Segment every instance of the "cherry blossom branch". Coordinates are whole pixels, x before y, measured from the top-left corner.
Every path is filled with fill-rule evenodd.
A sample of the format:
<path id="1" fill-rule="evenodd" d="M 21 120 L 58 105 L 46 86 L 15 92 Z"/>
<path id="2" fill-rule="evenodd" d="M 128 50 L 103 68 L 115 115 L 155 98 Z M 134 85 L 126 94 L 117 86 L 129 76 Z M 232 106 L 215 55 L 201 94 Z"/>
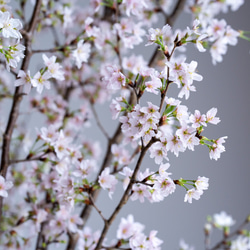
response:
<path id="1" fill-rule="evenodd" d="M 175 6 L 171 14 L 166 16 L 162 9 L 161 10 L 161 11 L 166 18 L 165 20 L 165 24 L 169 24 L 170 26 L 174 26 L 173 25 L 181 12 L 182 12 L 185 5 L 186 0 L 179 0 Z M 153 67 L 151 66 L 155 63 L 154 62 L 160 53 L 158 47 L 157 47 L 151 57 L 148 63 L 148 67 Z M 136 83 L 136 87 L 139 87 L 141 83 L 142 79 L 141 77 L 140 77 L 137 84 Z M 174 50 L 174 48 L 172 51 L 173 54 Z M 162 103 L 163 105 L 163 101 L 161 101 Z M 171 54 L 170 58 L 172 56 Z M 139 101 L 138 99 L 137 103 Z M 161 108 L 160 109 L 161 111 Z"/>
<path id="2" fill-rule="evenodd" d="M 147 151 L 156 140 L 153 137 L 150 142 L 144 147 L 142 149 L 136 165 L 127 188 L 124 193 L 119 203 L 110 217 L 106 222 L 103 229 L 95 250 L 101 249 L 103 241 L 108 231 L 110 226 L 122 208 L 127 202 L 133 185 L 133 180 L 136 179 L 137 174 L 139 170 L 145 155 Z"/>
<path id="3" fill-rule="evenodd" d="M 13 131 L 18 117 L 20 104 L 22 100 L 23 95 L 22 94 L 22 86 L 16 88 L 10 113 L 6 129 L 3 135 L 2 153 L 1 160 L 1 166 L 0 173 L 5 179 L 9 163 L 9 156 L 10 144 Z M 26 36 L 23 38 L 25 39 L 26 55 L 23 61 L 21 68 L 23 71 L 27 71 L 28 67 L 32 54 L 31 47 L 32 37 L 37 23 L 38 15 L 40 11 L 42 0 L 37 0 L 33 12 L 30 22 L 28 27 Z M 2 210 L 3 198 L 1 195 L 0 200 L 0 218 L 2 214 Z"/>
<path id="4" fill-rule="evenodd" d="M 113 136 L 108 142 L 107 148 L 106 152 L 105 157 L 102 164 L 96 179 L 95 182 L 98 182 L 98 177 L 105 168 L 109 165 L 113 158 L 112 151 L 111 153 L 111 148 L 113 144 L 119 144 L 121 141 L 123 137 L 123 135 L 121 129 L 121 124 L 120 122 L 116 130 L 116 131 Z M 86 205 L 81 214 L 81 217 L 84 221 L 85 224 L 90 214 L 91 207 L 87 205 Z M 92 195 L 93 200 L 95 201 L 100 191 L 101 190 L 95 190 Z M 131 93 L 131 94 L 129 102 L 131 104 L 135 103 L 135 95 Z"/>
<path id="5" fill-rule="evenodd" d="M 112 144 L 117 143 L 120 141 L 123 136 L 121 130 L 121 124 L 119 124 L 115 133 L 113 137 L 109 140 L 108 144 L 107 149 L 103 163 L 97 176 L 99 176 L 106 166 L 108 166 L 111 161 L 113 157 L 111 153 L 111 148 Z M 166 22 L 170 24 L 173 24 L 179 14 L 182 10 L 185 3 L 185 0 L 179 0 L 174 9 L 171 15 L 167 18 Z M 83 219 L 84 223 L 82 226 L 83 228 L 90 215 L 91 211 L 91 206 L 87 205 L 85 205 L 85 206 L 81 213 L 81 218 Z M 79 236 L 75 235 L 74 236 L 70 235 L 70 236 L 67 248 L 68 250 L 73 249 L 75 245 L 78 238 L 78 237 Z M 156 48 L 154 53 L 149 61 L 148 66 L 152 66 L 156 57 L 157 57 L 158 53 L 158 48 Z M 94 202 L 98 196 L 99 192 L 99 190 L 95 190 L 92 195 Z M 131 104 L 136 102 L 135 96 L 136 98 L 138 94 L 131 94 L 130 98 L 132 98 L 135 100 L 128 102 Z M 107 14 L 109 9 L 105 7 L 104 17 L 108 18 L 109 17 L 112 15 Z M 139 86 L 142 79 L 139 79 Z"/>
<path id="6" fill-rule="evenodd" d="M 108 142 L 104 160 L 98 173 L 95 181 L 96 183 L 98 182 L 98 178 L 102 171 L 109 165 L 113 158 L 112 151 L 111 153 L 111 148 L 113 144 L 118 144 L 122 141 L 123 135 L 121 129 L 121 124 L 120 122 L 112 138 L 108 140 Z M 84 227 L 90 216 L 92 210 L 92 206 L 86 204 L 82 211 L 81 210 L 80 216 L 83 220 L 83 223 L 81 227 L 82 228 Z M 76 244 L 79 237 L 79 235 L 77 234 L 69 234 L 69 239 L 68 244 L 66 248 L 68 250 L 72 250 L 74 249 Z M 99 188 L 91 193 L 92 199 L 95 202 L 100 192 Z M 131 104 L 135 102 L 135 95 L 131 94 L 129 103 L 131 103 Z"/>
<path id="7" fill-rule="evenodd" d="M 43 241 L 45 241 L 44 237 L 42 233 L 39 233 L 37 237 L 36 246 L 36 248 L 34 249 L 39 250 L 45 250 L 45 248 L 44 247 L 40 248 L 39 246 L 41 241 L 45 242 Z M 41 222 L 41 227 L 40 231 L 42 232 L 45 224 L 45 222 L 43 222 L 42 224 Z"/>

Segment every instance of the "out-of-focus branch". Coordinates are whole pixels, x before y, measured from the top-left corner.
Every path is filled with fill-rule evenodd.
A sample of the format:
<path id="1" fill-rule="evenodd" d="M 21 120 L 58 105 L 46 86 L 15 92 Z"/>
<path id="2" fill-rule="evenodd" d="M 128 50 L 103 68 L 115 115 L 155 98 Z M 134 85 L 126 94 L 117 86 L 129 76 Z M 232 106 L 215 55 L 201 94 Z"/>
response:
<path id="1" fill-rule="evenodd" d="M 56 47 L 54 48 L 46 49 L 36 50 L 32 50 L 33 54 L 36 53 L 51 53 L 58 52 L 62 52 L 66 49 L 63 47 Z"/>
<path id="2" fill-rule="evenodd" d="M 175 7 L 170 15 L 166 17 L 166 24 L 169 24 L 170 26 L 174 26 L 173 25 L 181 12 L 182 12 L 185 5 L 186 0 L 179 0 L 175 6 Z"/>
<path id="3" fill-rule="evenodd" d="M 250 219 L 249 221 L 250 216 L 250 214 L 241 225 L 239 225 L 237 229 L 225 237 L 213 247 L 208 250 L 214 250 L 221 249 L 227 242 L 227 240 L 237 235 L 238 234 L 242 233 L 241 232 L 248 223 L 249 225 Z"/>
<path id="4" fill-rule="evenodd" d="M 1 166 L 0 173 L 5 179 L 7 171 L 7 170 L 10 163 L 9 154 L 11 139 L 14 128 L 19 114 L 19 109 L 22 98 L 23 97 L 22 92 L 23 87 L 22 86 L 15 88 L 15 93 L 13 98 L 12 107 L 9 116 L 6 129 L 4 134 L 3 135 L 2 153 L 1 160 Z M 33 35 L 37 22 L 42 2 L 42 0 L 37 0 L 34 9 L 30 23 L 29 21 L 27 32 L 24 37 L 26 50 L 26 55 L 22 63 L 21 69 L 24 71 L 27 71 L 32 54 L 31 45 Z M 2 209 L 3 197 L 0 197 L 0 218 L 2 214 Z"/>

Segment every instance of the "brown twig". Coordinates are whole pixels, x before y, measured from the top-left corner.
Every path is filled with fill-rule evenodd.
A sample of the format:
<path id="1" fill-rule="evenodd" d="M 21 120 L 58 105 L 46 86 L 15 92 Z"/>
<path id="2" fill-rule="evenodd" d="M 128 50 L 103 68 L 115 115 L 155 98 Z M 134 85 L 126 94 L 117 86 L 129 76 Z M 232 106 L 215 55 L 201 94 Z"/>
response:
<path id="1" fill-rule="evenodd" d="M 89 199 L 91 203 L 91 204 L 96 210 L 97 211 L 104 222 L 105 224 L 107 220 L 106 221 L 106 217 L 105 219 L 101 211 L 95 204 L 93 199 L 91 195 L 89 193 Z"/>
<path id="2" fill-rule="evenodd" d="M 141 152 L 136 165 L 133 173 L 130 180 L 129 184 L 122 197 L 119 203 L 110 217 L 105 224 L 95 250 L 101 249 L 103 241 L 108 231 L 110 226 L 122 208 L 127 202 L 129 197 L 130 192 L 131 192 L 134 181 L 132 180 L 136 179 L 137 174 L 139 170 L 145 155 L 147 151 L 155 141 L 154 138 L 146 145 L 146 146 L 142 148 Z"/>

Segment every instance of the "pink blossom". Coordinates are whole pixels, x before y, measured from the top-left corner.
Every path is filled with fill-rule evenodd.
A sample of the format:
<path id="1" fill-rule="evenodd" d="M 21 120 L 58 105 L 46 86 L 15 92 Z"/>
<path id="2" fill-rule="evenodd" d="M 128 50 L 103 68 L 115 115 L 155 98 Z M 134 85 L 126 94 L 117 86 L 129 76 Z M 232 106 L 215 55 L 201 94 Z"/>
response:
<path id="1" fill-rule="evenodd" d="M 157 41 L 160 37 L 162 37 L 164 41 L 165 36 L 168 36 L 171 29 L 171 27 L 167 24 L 161 29 L 158 28 L 156 29 L 151 28 L 148 30 L 149 34 L 148 36 L 147 34 L 148 42 L 146 45 L 146 46 L 151 45 Z"/>
<path id="2" fill-rule="evenodd" d="M 181 238 L 179 245 L 180 249 L 183 250 L 194 250 L 194 247 L 190 246 L 182 239 Z"/>
<path id="3" fill-rule="evenodd" d="M 147 1 L 143 0 L 139 2 L 136 0 L 128 0 L 130 1 L 126 1 L 122 2 L 124 7 L 125 7 L 127 17 L 128 16 L 130 16 L 131 12 L 133 15 L 140 16 L 144 9 L 147 8 Z"/>
<path id="4" fill-rule="evenodd" d="M 42 127 L 41 129 L 41 133 L 39 135 L 44 141 L 48 143 L 52 143 L 56 141 L 57 140 L 59 136 L 59 132 L 57 132 L 57 128 L 53 125 L 49 125 L 48 129 L 47 127 Z"/>
<path id="5" fill-rule="evenodd" d="M 163 241 L 157 237 L 156 238 L 156 234 L 159 233 L 155 230 L 151 230 L 153 231 L 150 231 L 149 238 L 149 242 L 151 246 L 152 249 L 160 249 L 158 248 L 163 242 Z"/>
<path id="6" fill-rule="evenodd" d="M 212 45 L 210 49 L 210 53 L 212 57 L 212 62 L 215 66 L 217 62 L 222 62 L 223 58 L 222 55 L 226 54 L 227 50 L 226 40 L 222 38 L 221 38 L 217 40 L 212 44 Z"/>
<path id="7" fill-rule="evenodd" d="M 149 242 L 147 240 L 146 235 L 145 235 L 142 233 L 137 233 L 133 235 L 129 240 L 129 242 L 131 249 L 139 250 L 140 249 L 149 249 Z"/>
<path id="8" fill-rule="evenodd" d="M 45 189 L 49 189 L 57 187 L 56 179 L 57 181 L 59 178 L 59 176 L 57 172 L 55 171 L 51 171 L 50 173 L 46 174 L 44 173 L 42 176 L 43 184 Z"/>
<path id="9" fill-rule="evenodd" d="M 8 195 L 7 190 L 11 189 L 13 185 L 14 184 L 10 181 L 6 181 L 4 177 L 0 175 L 0 196 L 4 197 L 8 197 Z"/>
<path id="10" fill-rule="evenodd" d="M 135 75 L 138 74 L 143 67 L 146 67 L 146 62 L 142 56 L 140 55 L 138 56 L 133 54 L 129 57 L 123 57 L 122 65 L 124 69 L 125 69 L 131 72 Z"/>
<path id="11" fill-rule="evenodd" d="M 21 39 L 22 37 L 21 32 L 20 34 L 19 30 L 22 29 L 22 24 L 19 19 L 10 18 L 12 17 L 8 11 L 4 12 L 0 11 L 0 28 L 2 32 L 3 36 L 3 37 L 7 38 L 12 37 L 12 38 Z"/>
<path id="12" fill-rule="evenodd" d="M 223 18 L 222 20 L 212 19 L 210 25 L 207 29 L 207 32 L 210 37 L 210 40 L 214 41 L 219 38 L 223 37 L 224 34 L 226 29 L 226 25 L 227 25 L 225 20 Z"/>
<path id="13" fill-rule="evenodd" d="M 73 215 L 70 215 L 68 219 L 68 228 L 70 232 L 75 233 L 78 231 L 78 226 L 82 225 L 83 223 L 83 219 L 82 221 L 81 217 L 77 214 Z"/>
<path id="14" fill-rule="evenodd" d="M 225 143 L 225 139 L 227 139 L 227 136 L 223 136 L 225 137 L 222 137 L 216 140 L 214 144 L 211 146 L 209 154 L 210 158 L 211 159 L 215 159 L 216 161 L 219 157 L 220 159 L 220 154 L 225 151 L 225 147 L 221 144 Z"/>
<path id="15" fill-rule="evenodd" d="M 92 174 L 95 169 L 95 165 L 93 161 L 94 160 L 82 160 L 81 162 L 77 164 L 77 168 L 72 174 L 77 177 L 81 177 L 82 179 L 90 177 L 91 172 Z"/>
<path id="16" fill-rule="evenodd" d="M 125 191 L 130 181 L 130 179 L 133 173 L 133 169 L 132 171 L 129 167 L 125 167 L 121 170 L 123 171 L 118 172 L 122 175 L 126 177 L 124 178 L 123 183 L 123 188 Z"/>
<path id="17" fill-rule="evenodd" d="M 153 75 L 151 75 L 151 81 L 149 81 L 145 82 L 146 90 L 146 91 L 156 94 L 160 93 L 159 92 L 159 88 L 163 87 L 162 86 L 162 83 L 160 79 L 157 77 Z"/>
<path id="18" fill-rule="evenodd" d="M 215 117 L 217 113 L 217 108 L 211 108 L 211 109 L 207 111 L 206 116 L 206 122 L 213 124 L 215 124 L 215 125 L 219 123 L 220 121 L 221 120 L 217 117 Z"/>
<path id="19" fill-rule="evenodd" d="M 123 147 L 121 145 L 113 144 L 111 148 L 111 151 L 114 156 L 114 158 L 119 164 L 123 165 L 127 165 L 129 164 L 131 160 L 130 159 L 130 155 L 128 151 Z"/>
<path id="20" fill-rule="evenodd" d="M 122 107 L 120 103 L 117 101 L 121 99 L 116 100 L 118 99 L 112 99 L 112 101 L 110 105 L 111 115 L 112 113 L 112 118 L 113 120 L 117 119 L 121 111 Z"/>
<path id="21" fill-rule="evenodd" d="M 36 209 L 36 214 L 34 219 L 35 221 L 36 228 L 36 232 L 40 232 L 41 228 L 41 223 L 45 221 L 46 220 L 48 216 L 48 212 L 47 212 L 43 209 Z"/>
<path id="22" fill-rule="evenodd" d="M 159 166 L 159 170 L 158 171 L 160 176 L 164 177 L 165 176 L 171 175 L 171 173 L 166 172 L 170 166 L 170 164 L 168 163 L 164 163 L 166 164 L 162 164 Z"/>
<path id="23" fill-rule="evenodd" d="M 17 68 L 18 64 L 21 60 L 21 59 L 25 57 L 24 52 L 25 48 L 26 49 L 23 45 L 19 43 L 20 44 L 16 44 L 12 46 L 9 46 L 8 49 L 8 53 L 10 56 L 7 61 L 7 58 L 6 61 L 6 67 L 8 71 L 10 71 L 10 67 Z"/>
<path id="24" fill-rule="evenodd" d="M 172 179 L 168 176 L 160 176 L 156 178 L 156 182 L 154 184 L 153 188 L 158 191 L 160 192 L 160 193 L 163 197 L 167 197 L 168 195 L 173 193 L 175 191 L 176 187 L 176 186 Z"/>
<path id="25" fill-rule="evenodd" d="M 208 180 L 209 182 L 209 178 L 203 177 L 201 177 L 199 176 L 196 181 L 195 184 L 196 188 L 199 190 L 207 190 L 209 185 Z"/>
<path id="26" fill-rule="evenodd" d="M 226 28 L 226 33 L 224 37 L 224 41 L 229 44 L 235 46 L 237 44 L 238 40 L 237 38 L 239 37 L 240 33 L 237 31 L 233 29 L 232 29 L 230 25 L 229 24 Z"/>
<path id="27" fill-rule="evenodd" d="M 127 216 L 127 219 L 123 218 L 121 218 L 121 221 L 118 227 L 117 233 L 116 234 L 118 239 L 128 239 L 135 234 L 143 231 L 144 227 L 143 225 L 137 222 L 134 222 L 133 214 L 132 216 L 131 214 Z"/>
<path id="28" fill-rule="evenodd" d="M 200 112 L 201 111 L 196 110 L 195 111 L 194 115 L 192 114 L 189 119 L 192 124 L 192 125 L 193 128 L 197 128 L 201 126 L 206 126 L 206 119 L 205 115 L 201 115 Z"/>
<path id="29" fill-rule="evenodd" d="M 199 145 L 200 141 L 201 140 L 194 135 L 196 134 L 191 134 L 186 143 L 187 148 L 190 150 L 194 151 L 194 146 L 195 146 Z"/>
<path id="30" fill-rule="evenodd" d="M 155 143 L 151 146 L 149 150 L 150 150 L 150 158 L 154 158 L 156 164 L 161 164 L 163 160 L 163 159 L 167 159 L 168 161 L 167 153 L 167 149 L 164 147 L 163 147 L 162 143 L 158 142 Z"/>
<path id="31" fill-rule="evenodd" d="M 235 224 L 235 222 L 232 217 L 225 212 L 226 211 L 222 211 L 218 214 L 214 214 L 213 217 L 213 221 L 215 225 L 216 226 L 220 228 L 226 227 L 230 227 Z"/>
<path id="32" fill-rule="evenodd" d="M 65 136 L 63 130 L 60 130 L 59 135 L 56 141 L 53 142 L 52 145 L 54 147 L 56 154 L 59 159 L 61 159 L 66 156 L 70 154 L 69 153 L 68 147 L 70 142 L 71 142 L 71 138 Z"/>
<path id="33" fill-rule="evenodd" d="M 81 40 L 77 43 L 77 47 L 74 51 L 73 49 L 72 55 L 75 61 L 77 66 L 79 70 L 80 69 L 83 62 L 87 62 L 90 55 L 90 49 L 91 45 L 87 43 L 84 43 L 84 40 Z"/>
<path id="34" fill-rule="evenodd" d="M 18 75 L 17 74 L 18 79 L 16 80 L 15 81 L 15 86 L 19 86 L 24 85 L 23 92 L 27 94 L 29 94 L 31 89 L 31 86 L 33 82 L 33 80 L 30 75 L 30 71 L 28 70 L 27 69 L 27 73 L 22 70 L 19 70 Z"/>
<path id="35" fill-rule="evenodd" d="M 179 152 L 184 152 L 185 150 L 185 148 L 182 142 L 178 137 L 174 135 L 171 135 L 167 137 L 167 142 L 168 142 L 166 147 L 168 151 L 174 152 L 174 153 L 178 158 Z"/>
<path id="36" fill-rule="evenodd" d="M 202 190 L 198 190 L 198 189 L 193 188 L 189 190 L 188 190 L 184 198 L 184 202 L 192 203 L 192 199 L 199 200 L 201 195 L 203 194 L 203 191 Z"/>
<path id="37" fill-rule="evenodd" d="M 209 36 L 207 34 L 203 34 L 199 36 L 196 40 L 196 45 L 197 49 L 201 52 L 205 52 L 206 50 L 203 46 L 203 40 Z"/>
<path id="38" fill-rule="evenodd" d="M 132 188 L 133 192 L 130 198 L 131 198 L 132 201 L 134 201 L 138 199 L 142 203 L 144 202 L 144 198 L 148 197 L 149 195 L 148 187 L 146 185 L 140 184 L 134 184 Z"/>
<path id="39" fill-rule="evenodd" d="M 39 70 L 34 76 L 33 81 L 31 82 L 33 86 L 37 88 L 37 92 L 41 94 L 43 90 L 44 87 L 48 89 L 50 89 L 50 82 L 48 81 L 51 77 L 51 74 L 48 72 L 47 71 L 43 74 L 39 73 L 41 72 Z"/>
<path id="40" fill-rule="evenodd" d="M 236 238 L 236 239 L 231 242 L 230 250 L 249 250 L 250 246 L 250 242 L 249 237 L 248 237 L 241 235 Z"/>
<path id="41" fill-rule="evenodd" d="M 115 187 L 118 182 L 118 181 L 114 175 L 110 174 L 110 168 L 108 167 L 106 167 L 102 172 L 100 176 L 98 178 L 98 182 L 103 189 L 109 191 L 109 196 L 111 199 L 114 192 L 115 188 Z"/>
<path id="42" fill-rule="evenodd" d="M 62 71 L 62 66 L 58 63 L 56 63 L 56 58 L 55 56 L 51 56 L 49 59 L 44 53 L 42 56 L 45 64 L 48 68 L 48 70 L 51 75 L 51 77 L 55 78 L 56 79 L 61 80 L 61 81 L 65 79 L 64 76 L 64 71 Z"/>

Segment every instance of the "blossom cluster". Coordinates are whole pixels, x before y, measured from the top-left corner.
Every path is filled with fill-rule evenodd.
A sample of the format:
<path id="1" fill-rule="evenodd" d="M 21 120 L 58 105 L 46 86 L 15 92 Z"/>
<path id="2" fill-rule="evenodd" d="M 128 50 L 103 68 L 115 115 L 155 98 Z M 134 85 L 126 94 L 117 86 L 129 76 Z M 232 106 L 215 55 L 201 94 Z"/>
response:
<path id="1" fill-rule="evenodd" d="M 11 17 L 11 13 L 7 11 L 4 12 L 0 11 L 0 24 L 1 38 L 2 38 L 0 46 L 1 59 L 2 58 L 5 60 L 6 64 L 8 70 L 10 70 L 10 67 L 16 68 L 18 64 L 24 56 L 24 52 L 25 48 L 20 42 L 21 37 L 22 39 L 22 35 L 20 32 L 23 26 L 20 20 Z"/>
<path id="2" fill-rule="evenodd" d="M 117 231 L 117 239 L 128 241 L 129 241 L 129 245 L 131 249 L 151 249 L 153 250 L 160 249 L 160 245 L 164 242 L 163 241 L 156 237 L 157 231 L 153 230 L 150 232 L 148 238 L 143 232 L 144 227 L 143 225 L 139 223 L 134 221 L 133 215 L 128 215 L 127 219 L 123 218 L 122 218 Z"/>

